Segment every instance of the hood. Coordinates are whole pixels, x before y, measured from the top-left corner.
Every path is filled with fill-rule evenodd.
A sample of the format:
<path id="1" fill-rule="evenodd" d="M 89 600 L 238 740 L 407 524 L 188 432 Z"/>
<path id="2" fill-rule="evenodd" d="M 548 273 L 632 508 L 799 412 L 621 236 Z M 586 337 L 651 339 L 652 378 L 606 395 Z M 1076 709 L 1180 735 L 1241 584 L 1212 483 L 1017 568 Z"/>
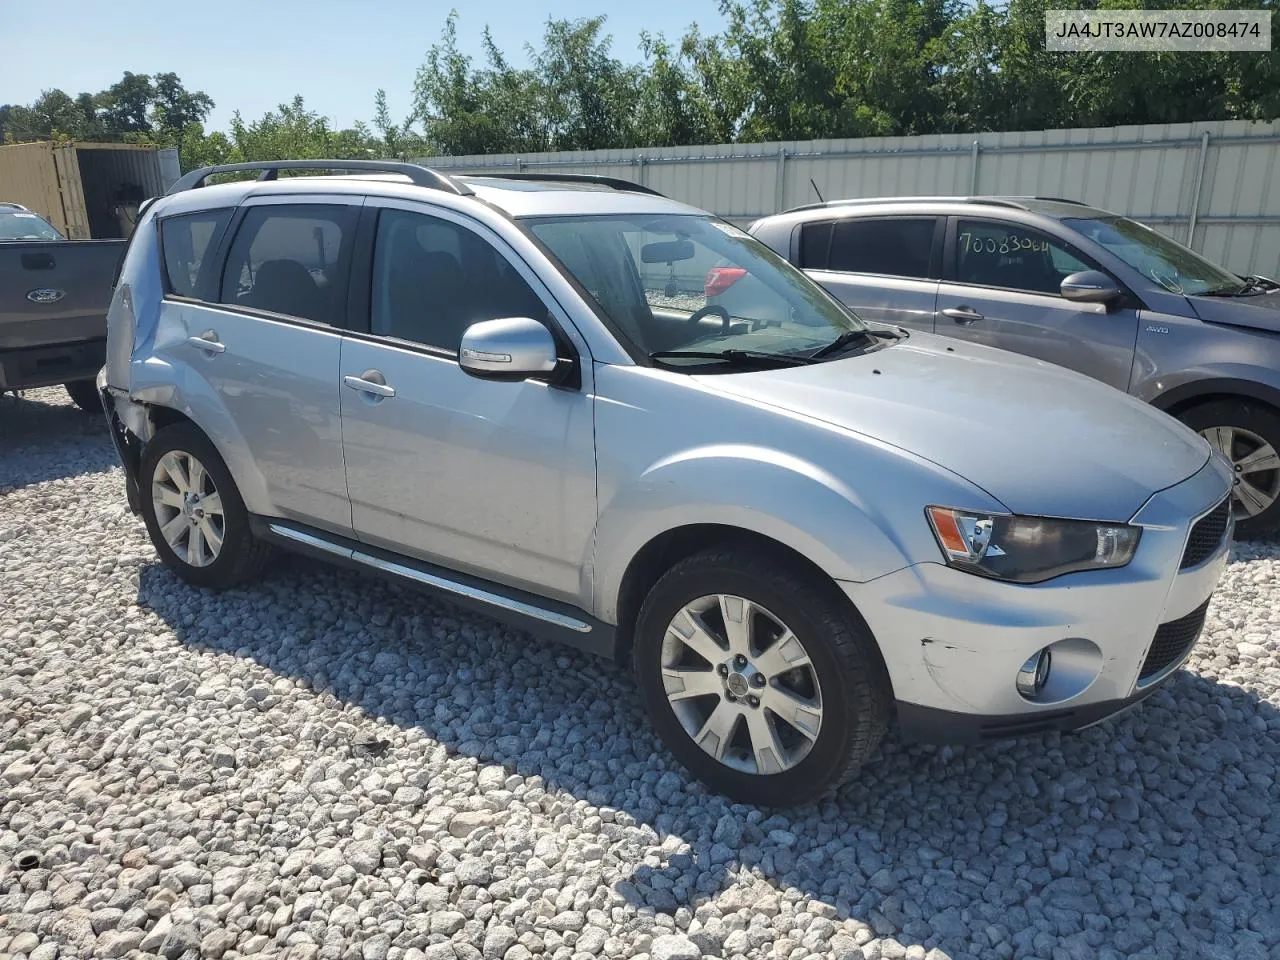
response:
<path id="1" fill-rule="evenodd" d="M 698 377 L 706 386 L 854 431 L 919 455 L 978 485 L 1014 513 L 1127 522 L 1154 492 L 1178 483 L 1202 468 L 1211 454 L 1207 442 L 1169 416 L 1098 381 L 1038 360 L 925 334 L 912 334 L 909 339 L 870 353 L 814 365 L 746 373 Z"/>
<path id="2" fill-rule="evenodd" d="M 1199 318 L 1204 322 L 1244 327 L 1271 332 L 1280 332 L 1280 290 L 1244 297 L 1220 297 L 1186 296 L 1188 301 Z"/>

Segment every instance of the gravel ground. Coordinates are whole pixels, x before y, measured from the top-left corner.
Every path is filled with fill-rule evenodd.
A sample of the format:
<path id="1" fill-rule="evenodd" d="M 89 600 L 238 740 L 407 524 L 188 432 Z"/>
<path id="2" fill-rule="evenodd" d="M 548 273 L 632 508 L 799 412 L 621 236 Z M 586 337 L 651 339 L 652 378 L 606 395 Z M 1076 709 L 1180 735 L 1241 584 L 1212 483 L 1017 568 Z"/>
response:
<path id="1" fill-rule="evenodd" d="M 1207 632 L 1188 670 L 1128 716 L 1080 734 L 965 749 L 907 747 L 894 740 L 832 803 L 778 814 L 730 804 L 692 784 L 658 746 L 623 672 L 371 578 L 286 559 L 257 587 L 218 595 L 182 586 L 157 563 L 139 521 L 128 514 L 106 430 L 51 389 L 0 401 L 0 955 L 46 960 L 75 956 L 262 957 L 339 960 L 770 957 L 905 958 L 1260 958 L 1280 955 L 1280 587 L 1280 549 L 1242 543 L 1210 611 Z"/>

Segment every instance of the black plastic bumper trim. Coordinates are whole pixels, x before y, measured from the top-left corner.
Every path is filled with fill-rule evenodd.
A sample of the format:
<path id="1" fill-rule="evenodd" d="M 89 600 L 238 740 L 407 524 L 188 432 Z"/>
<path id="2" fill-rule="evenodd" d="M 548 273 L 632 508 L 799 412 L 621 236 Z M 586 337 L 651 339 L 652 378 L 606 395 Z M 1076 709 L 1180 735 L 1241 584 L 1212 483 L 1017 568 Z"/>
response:
<path id="1" fill-rule="evenodd" d="M 1008 715 L 989 715 L 967 714 L 902 702 L 896 704 L 898 725 L 904 738 L 917 742 L 943 744 L 967 744 L 989 742 L 1054 732 L 1063 732 L 1081 729 L 1112 717 L 1135 706 L 1162 686 L 1176 670 L 1158 682 L 1143 688 L 1126 698 L 1084 704 L 1077 707 L 1045 710 Z"/>

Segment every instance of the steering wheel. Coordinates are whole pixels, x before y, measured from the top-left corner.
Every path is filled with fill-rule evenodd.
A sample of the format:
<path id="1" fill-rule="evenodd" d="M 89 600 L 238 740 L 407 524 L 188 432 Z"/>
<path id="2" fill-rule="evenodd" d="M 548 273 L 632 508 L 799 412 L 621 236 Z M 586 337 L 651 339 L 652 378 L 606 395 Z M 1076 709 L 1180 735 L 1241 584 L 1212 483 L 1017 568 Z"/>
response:
<path id="1" fill-rule="evenodd" d="M 722 319 L 722 335 L 729 333 L 731 325 L 731 316 L 723 306 L 716 304 L 708 304 L 693 313 L 686 322 L 691 329 L 697 327 L 702 319 L 711 314 L 716 314 Z"/>

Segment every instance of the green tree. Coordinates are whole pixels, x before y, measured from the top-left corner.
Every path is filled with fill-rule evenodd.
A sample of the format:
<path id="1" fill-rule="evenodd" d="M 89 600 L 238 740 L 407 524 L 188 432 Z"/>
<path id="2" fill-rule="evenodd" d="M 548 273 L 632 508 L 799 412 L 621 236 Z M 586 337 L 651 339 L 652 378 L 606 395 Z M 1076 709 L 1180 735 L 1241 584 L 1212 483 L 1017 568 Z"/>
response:
<path id="1" fill-rule="evenodd" d="M 291 102 L 281 104 L 258 120 L 247 124 L 237 110 L 231 121 L 229 157 L 245 161 L 295 159 L 365 159 L 378 154 L 377 144 L 368 128 L 361 124 L 347 130 L 333 130 L 325 118 L 307 108 L 303 97 L 298 94 Z"/>
<path id="2" fill-rule="evenodd" d="M 147 133 L 151 131 L 150 108 L 155 98 L 155 90 L 148 75 L 126 71 L 121 79 L 99 95 L 103 110 L 103 119 L 107 130 L 116 133 L 138 132 Z"/>
<path id="3" fill-rule="evenodd" d="M 611 55 L 611 38 L 603 33 L 604 16 L 580 20 L 552 20 L 547 23 L 542 49 L 533 53 L 533 69 L 541 81 L 544 112 L 552 150 L 582 150 L 627 147 L 635 144 L 635 116 L 639 101 L 640 69 L 625 64 Z"/>
<path id="4" fill-rule="evenodd" d="M 150 117 L 154 128 L 160 131 L 182 132 L 192 123 L 203 124 L 215 105 L 214 101 L 202 91 L 187 91 L 176 73 L 162 73 L 155 75 L 150 103 Z"/>

